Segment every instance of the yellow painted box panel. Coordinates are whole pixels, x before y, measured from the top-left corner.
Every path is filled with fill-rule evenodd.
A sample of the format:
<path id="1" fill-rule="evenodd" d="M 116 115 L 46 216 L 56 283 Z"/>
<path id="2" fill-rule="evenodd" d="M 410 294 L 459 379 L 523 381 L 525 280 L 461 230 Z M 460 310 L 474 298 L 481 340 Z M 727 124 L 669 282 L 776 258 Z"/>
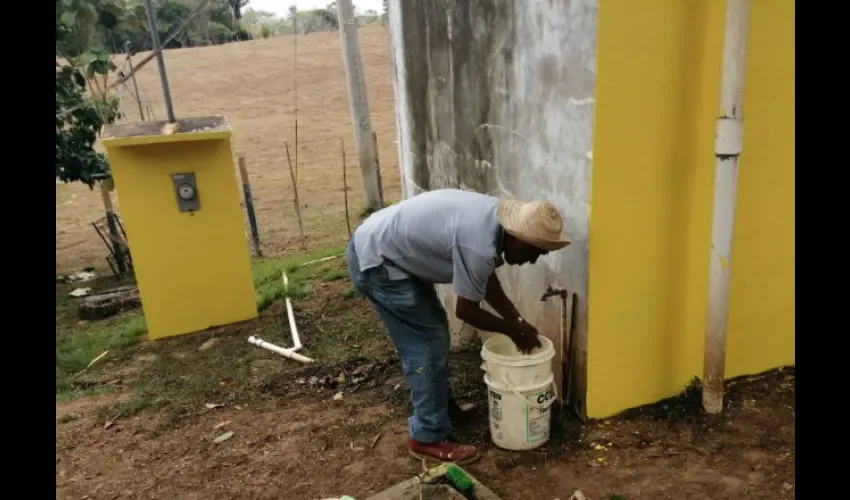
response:
<path id="1" fill-rule="evenodd" d="M 702 376 L 706 312 L 714 161 L 714 131 L 720 92 L 725 2 L 714 0 L 600 1 L 598 17 L 597 72 L 591 197 L 593 206 L 590 222 L 587 415 L 599 418 L 677 394 L 695 376 Z M 727 376 L 752 373 L 794 362 L 794 3 L 790 0 L 753 0 L 744 105 L 744 148 L 741 160 L 733 253 L 727 351 Z"/>
<path id="2" fill-rule="evenodd" d="M 114 125 L 104 130 L 103 141 L 108 153 L 134 266 L 150 337 L 154 339 L 193 332 L 220 325 L 251 319 L 257 316 L 256 300 L 232 155 L 229 126 L 221 116 L 208 119 L 186 120 L 175 135 L 163 135 L 158 131 L 164 123 Z M 200 210 L 192 212 L 179 211 L 172 174 L 195 173 Z M 210 125 L 198 127 L 198 123 Z"/>

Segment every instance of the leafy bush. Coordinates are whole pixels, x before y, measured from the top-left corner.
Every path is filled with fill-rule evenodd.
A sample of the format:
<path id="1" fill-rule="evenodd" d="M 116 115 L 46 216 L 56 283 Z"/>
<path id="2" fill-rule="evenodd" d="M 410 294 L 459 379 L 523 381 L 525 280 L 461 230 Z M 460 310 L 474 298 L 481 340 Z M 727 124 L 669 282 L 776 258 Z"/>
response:
<path id="1" fill-rule="evenodd" d="M 228 42 L 234 39 L 234 33 L 226 26 L 217 22 L 209 22 L 206 28 L 206 38 L 214 44 L 220 44 Z"/>
<path id="2" fill-rule="evenodd" d="M 56 155 L 55 166 L 57 179 L 66 182 L 81 181 L 90 187 L 94 185 L 96 175 L 108 172 L 108 163 L 104 155 L 95 151 L 93 147 L 101 127 L 105 124 L 114 122 L 120 115 L 118 99 L 112 95 L 86 101 L 84 92 L 86 79 L 78 70 L 69 66 L 61 66 L 57 64 L 56 77 Z"/>

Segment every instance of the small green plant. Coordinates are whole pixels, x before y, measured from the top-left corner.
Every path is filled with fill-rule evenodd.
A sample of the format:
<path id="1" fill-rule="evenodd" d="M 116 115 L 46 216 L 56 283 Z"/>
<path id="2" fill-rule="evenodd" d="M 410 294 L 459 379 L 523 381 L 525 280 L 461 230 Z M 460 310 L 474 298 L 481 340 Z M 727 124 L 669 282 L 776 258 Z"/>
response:
<path id="1" fill-rule="evenodd" d="M 343 297 L 346 299 L 351 299 L 357 297 L 359 294 L 358 290 L 354 287 L 353 286 L 344 292 L 343 293 Z"/>

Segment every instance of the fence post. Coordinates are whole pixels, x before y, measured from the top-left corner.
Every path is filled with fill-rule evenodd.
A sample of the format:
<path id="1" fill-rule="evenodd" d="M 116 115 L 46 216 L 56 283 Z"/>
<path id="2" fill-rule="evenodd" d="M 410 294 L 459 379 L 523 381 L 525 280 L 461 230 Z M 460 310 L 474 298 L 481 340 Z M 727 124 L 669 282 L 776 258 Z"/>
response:
<path id="1" fill-rule="evenodd" d="M 246 163 L 244 157 L 238 157 L 238 164 L 245 202 L 247 212 L 252 236 L 253 249 L 256 256 L 263 257 L 261 249 L 256 218 L 254 208 L 251 188 L 247 172 Z"/>

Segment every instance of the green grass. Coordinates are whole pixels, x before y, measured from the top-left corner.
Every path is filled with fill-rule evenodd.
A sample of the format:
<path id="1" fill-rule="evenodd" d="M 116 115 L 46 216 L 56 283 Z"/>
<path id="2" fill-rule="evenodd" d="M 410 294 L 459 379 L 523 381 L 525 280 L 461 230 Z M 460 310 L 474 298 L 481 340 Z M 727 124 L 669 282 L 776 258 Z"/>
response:
<path id="1" fill-rule="evenodd" d="M 98 386 L 82 389 L 78 389 L 70 385 L 69 381 L 64 382 L 64 386 L 60 387 L 58 379 L 57 382 L 56 403 L 65 403 L 81 397 L 95 396 L 110 393 L 114 390 L 108 386 Z"/>
<path id="2" fill-rule="evenodd" d="M 144 317 L 138 312 L 125 313 L 102 321 L 80 324 L 76 317 L 76 303 L 69 299 L 66 291 L 57 289 L 56 330 L 56 393 L 57 401 L 69 400 L 82 394 L 89 394 L 104 390 L 75 387 L 74 376 L 85 369 L 93 360 L 106 351 L 110 351 L 106 357 L 98 361 L 99 364 L 130 346 L 135 345 L 147 331 Z"/>
<path id="3" fill-rule="evenodd" d="M 313 252 L 291 257 L 280 261 L 282 266 L 284 266 L 288 272 L 293 272 L 297 271 L 299 267 L 311 261 L 329 257 L 336 257 L 344 255 L 345 251 L 345 247 L 341 246 Z"/>
<path id="4" fill-rule="evenodd" d="M 99 408 L 98 414 L 101 419 L 114 418 L 118 416 L 123 417 L 129 417 L 137 414 L 144 410 L 154 408 L 162 407 L 170 404 L 171 400 L 168 395 L 156 394 L 144 390 L 137 393 L 130 399 L 112 405 Z"/>
<path id="5" fill-rule="evenodd" d="M 165 407 L 176 413 L 196 411 L 203 403 L 248 398 L 256 391 L 256 371 L 251 364 L 270 359 L 268 352 L 248 344 L 242 336 L 215 335 L 218 343 L 210 350 L 198 351 L 198 347 L 211 337 L 205 334 L 180 336 L 144 344 L 145 359 L 136 358 L 139 343 L 146 333 L 146 323 L 141 310 L 131 311 L 101 321 L 81 322 L 77 316 L 78 300 L 67 296 L 74 285 L 58 285 L 56 307 L 56 402 L 66 402 L 80 397 L 102 394 L 117 390 L 108 371 L 117 367 L 116 360 L 132 374 L 122 376 L 121 384 L 131 389 L 130 397 L 98 410 L 106 420 L 118 414 L 125 418 L 147 409 Z M 282 259 L 265 259 L 253 261 L 252 266 L 258 309 L 263 310 L 284 297 L 301 299 L 309 296 L 312 286 L 321 282 L 339 282 L 347 277 L 343 246 Z M 320 335 L 321 342 L 312 342 L 307 351 L 330 362 L 349 354 L 340 350 L 367 344 L 375 334 L 362 318 L 345 318 L 342 323 L 327 322 L 321 314 L 304 310 L 300 319 L 319 331 L 327 330 L 327 335 Z M 273 342 L 290 337 L 284 318 L 271 320 L 266 316 L 251 333 Z M 291 369 L 293 364 L 281 363 L 268 368 L 273 371 Z M 289 287 L 284 287 L 281 274 L 285 269 L 289 280 Z M 88 369 L 89 364 L 106 350 L 110 352 Z M 326 257 L 336 257 L 326 261 L 303 265 Z M 344 296 L 355 297 L 352 287 Z M 116 286 L 113 281 L 101 286 Z"/>
<path id="6" fill-rule="evenodd" d="M 257 298 L 258 309 L 262 311 L 274 302 L 284 297 L 295 299 L 304 298 L 309 294 L 309 287 L 307 282 L 317 277 L 318 273 L 323 272 L 327 273 L 325 279 L 329 281 L 344 278 L 348 274 L 343 270 L 336 268 L 329 268 L 336 259 L 303 267 L 304 263 L 328 257 L 336 257 L 344 254 L 344 247 L 339 247 L 305 254 L 283 259 L 269 259 L 257 260 L 252 263 L 252 268 Z M 285 269 L 289 280 L 289 288 L 284 285 L 282 279 L 282 273 Z"/>
<path id="7" fill-rule="evenodd" d="M 348 275 L 347 271 L 343 269 L 330 269 L 325 273 L 323 277 L 325 281 L 334 281 L 342 279 L 347 277 Z"/>

